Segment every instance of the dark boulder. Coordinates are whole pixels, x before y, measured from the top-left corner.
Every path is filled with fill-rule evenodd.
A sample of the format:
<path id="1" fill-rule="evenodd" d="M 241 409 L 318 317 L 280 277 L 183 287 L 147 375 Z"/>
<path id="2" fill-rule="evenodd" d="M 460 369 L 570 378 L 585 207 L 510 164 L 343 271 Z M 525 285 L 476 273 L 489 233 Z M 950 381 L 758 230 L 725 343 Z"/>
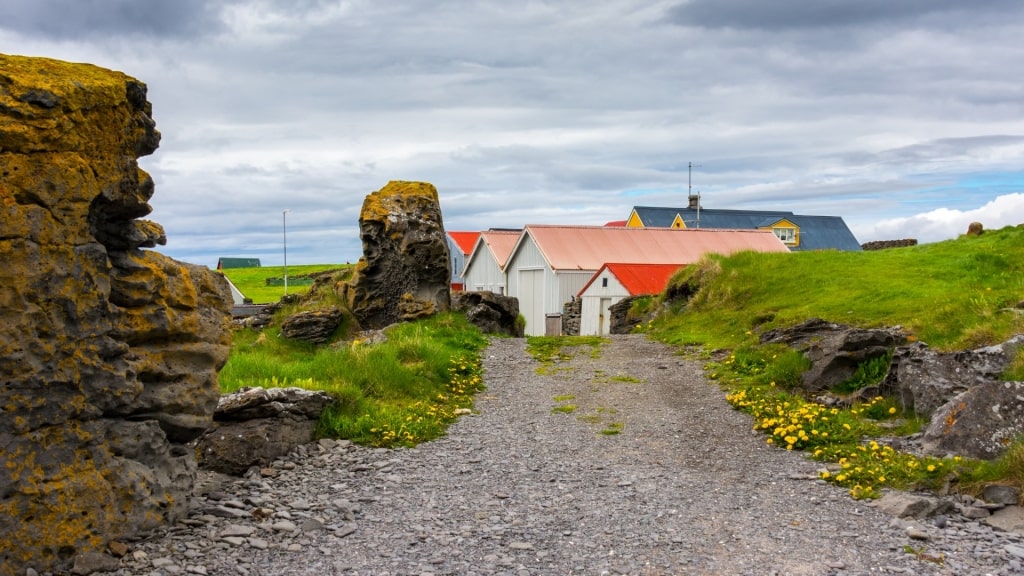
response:
<path id="1" fill-rule="evenodd" d="M 195 443 L 201 469 L 241 476 L 252 466 L 263 466 L 288 453 L 296 446 L 311 441 L 321 414 L 334 400 L 325 392 L 304 390 L 300 388 L 247 388 L 222 396 L 214 416 L 214 426 Z"/>
<path id="2" fill-rule="evenodd" d="M 340 325 L 343 318 L 343 312 L 335 307 L 323 309 L 302 311 L 288 317 L 281 323 L 281 336 L 291 339 L 304 341 L 316 344 L 325 344 Z"/>
<path id="3" fill-rule="evenodd" d="M 453 309 L 464 313 L 469 321 L 481 329 L 484 333 L 493 334 L 500 334 L 518 337 L 523 337 L 523 327 L 517 321 L 519 314 L 519 306 L 517 298 L 496 294 L 486 291 L 476 292 L 456 292 L 452 294 L 452 305 Z"/>
<path id="4" fill-rule="evenodd" d="M 818 393 L 829 389 L 850 379 L 861 364 L 888 355 L 893 348 L 905 340 L 899 328 L 873 329 L 862 329 L 829 322 L 815 318 L 793 327 L 767 331 L 760 336 L 761 343 L 782 343 L 802 352 L 811 363 L 811 368 L 802 375 L 802 386 L 808 393 Z"/>
<path id="5" fill-rule="evenodd" d="M 956 397 L 936 411 L 922 438 L 922 447 L 926 453 L 937 455 L 955 454 L 980 459 L 995 459 L 1002 455 L 1010 444 L 1024 434 L 1024 382 L 1002 382 L 994 381 L 976 385 Z"/>
<path id="6" fill-rule="evenodd" d="M 945 353 L 930 350 L 926 344 L 918 342 L 895 350 L 889 372 L 881 387 L 900 397 L 903 405 L 921 416 L 931 417 L 933 413 L 956 396 L 977 385 L 998 381 L 1015 356 L 1017 350 L 1024 342 L 1024 336 L 1017 336 L 1002 344 L 971 350 Z"/>

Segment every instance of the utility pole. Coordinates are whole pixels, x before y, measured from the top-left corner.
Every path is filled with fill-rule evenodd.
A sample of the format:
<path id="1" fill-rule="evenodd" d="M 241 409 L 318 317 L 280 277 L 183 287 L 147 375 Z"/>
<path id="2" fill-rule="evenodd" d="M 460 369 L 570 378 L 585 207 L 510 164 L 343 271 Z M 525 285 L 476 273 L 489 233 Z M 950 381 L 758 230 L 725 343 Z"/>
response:
<path id="1" fill-rule="evenodd" d="M 283 278 L 284 276 L 284 294 L 288 295 L 288 284 L 287 261 L 287 248 L 286 225 L 286 215 L 289 211 L 289 209 L 284 209 L 282 213 L 283 227 L 284 271 Z"/>

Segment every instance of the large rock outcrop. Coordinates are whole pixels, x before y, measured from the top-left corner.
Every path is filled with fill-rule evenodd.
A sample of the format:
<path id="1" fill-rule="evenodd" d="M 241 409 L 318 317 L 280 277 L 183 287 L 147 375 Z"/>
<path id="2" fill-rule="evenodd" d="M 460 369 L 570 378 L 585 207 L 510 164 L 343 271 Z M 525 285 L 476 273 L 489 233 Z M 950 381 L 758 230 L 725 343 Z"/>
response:
<path id="1" fill-rule="evenodd" d="M 228 320 L 231 298 L 225 281 L 207 269 L 178 262 L 142 248 L 165 242 L 160 225 L 136 219 L 149 213 L 154 183 L 135 160 L 156 150 L 159 140 L 144 84 L 119 72 L 47 59 L 0 55 L 0 384 L 0 574 L 68 570 L 76 555 L 102 551 L 110 541 L 143 533 L 186 514 L 197 463 L 185 445 L 208 427 L 219 397 L 217 371 L 227 359 L 230 343 Z"/>
<path id="2" fill-rule="evenodd" d="M 342 296 L 363 329 L 378 329 L 397 322 L 415 319 L 450 310 L 450 270 L 448 246 L 436 187 L 428 183 L 391 181 L 384 188 L 365 197 L 359 221 L 364 256 L 355 265 L 353 279 L 341 285 Z"/>

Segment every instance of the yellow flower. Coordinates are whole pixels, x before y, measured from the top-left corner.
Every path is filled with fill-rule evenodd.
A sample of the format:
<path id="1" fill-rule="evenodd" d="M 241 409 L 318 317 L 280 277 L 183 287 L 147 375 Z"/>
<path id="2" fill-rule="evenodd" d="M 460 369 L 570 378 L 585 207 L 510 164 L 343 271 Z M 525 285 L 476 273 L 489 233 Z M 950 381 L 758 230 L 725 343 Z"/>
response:
<path id="1" fill-rule="evenodd" d="M 886 479 L 884 476 L 880 476 L 879 475 L 878 480 L 880 483 L 884 483 Z"/>
<path id="2" fill-rule="evenodd" d="M 935 465 L 931 464 L 930 463 L 927 467 L 927 471 L 930 472 L 934 472 L 936 469 Z"/>
<path id="3" fill-rule="evenodd" d="M 889 411 L 888 412 L 890 415 L 895 414 L 896 414 L 897 410 L 895 407 L 890 407 Z"/>

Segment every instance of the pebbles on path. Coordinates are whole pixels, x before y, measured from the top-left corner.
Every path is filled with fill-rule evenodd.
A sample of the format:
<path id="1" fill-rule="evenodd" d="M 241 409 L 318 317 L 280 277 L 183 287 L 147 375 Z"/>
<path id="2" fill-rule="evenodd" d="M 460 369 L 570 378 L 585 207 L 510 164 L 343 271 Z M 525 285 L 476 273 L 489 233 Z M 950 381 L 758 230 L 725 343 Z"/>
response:
<path id="1" fill-rule="evenodd" d="M 699 364 L 674 355 L 670 348 L 633 335 L 614 337 L 592 357 L 588 350 L 540 376 L 521 339 L 495 338 L 484 354 L 486 391 L 478 395 L 475 415 L 462 417 L 444 438 L 410 449 L 372 449 L 330 439 L 304 446 L 270 467 L 239 479 L 204 473 L 191 517 L 152 538 L 132 543 L 117 575 L 271 576 L 286 575 L 600 575 L 728 574 L 732 575 L 1019 574 L 1024 556 L 1023 539 L 957 516 L 939 525 L 908 525 L 850 498 L 845 491 L 816 479 L 816 464 L 795 453 L 767 446 L 746 416 L 729 408 L 720 389 L 704 380 Z M 570 402 L 577 408 L 562 413 L 551 409 Z"/>

